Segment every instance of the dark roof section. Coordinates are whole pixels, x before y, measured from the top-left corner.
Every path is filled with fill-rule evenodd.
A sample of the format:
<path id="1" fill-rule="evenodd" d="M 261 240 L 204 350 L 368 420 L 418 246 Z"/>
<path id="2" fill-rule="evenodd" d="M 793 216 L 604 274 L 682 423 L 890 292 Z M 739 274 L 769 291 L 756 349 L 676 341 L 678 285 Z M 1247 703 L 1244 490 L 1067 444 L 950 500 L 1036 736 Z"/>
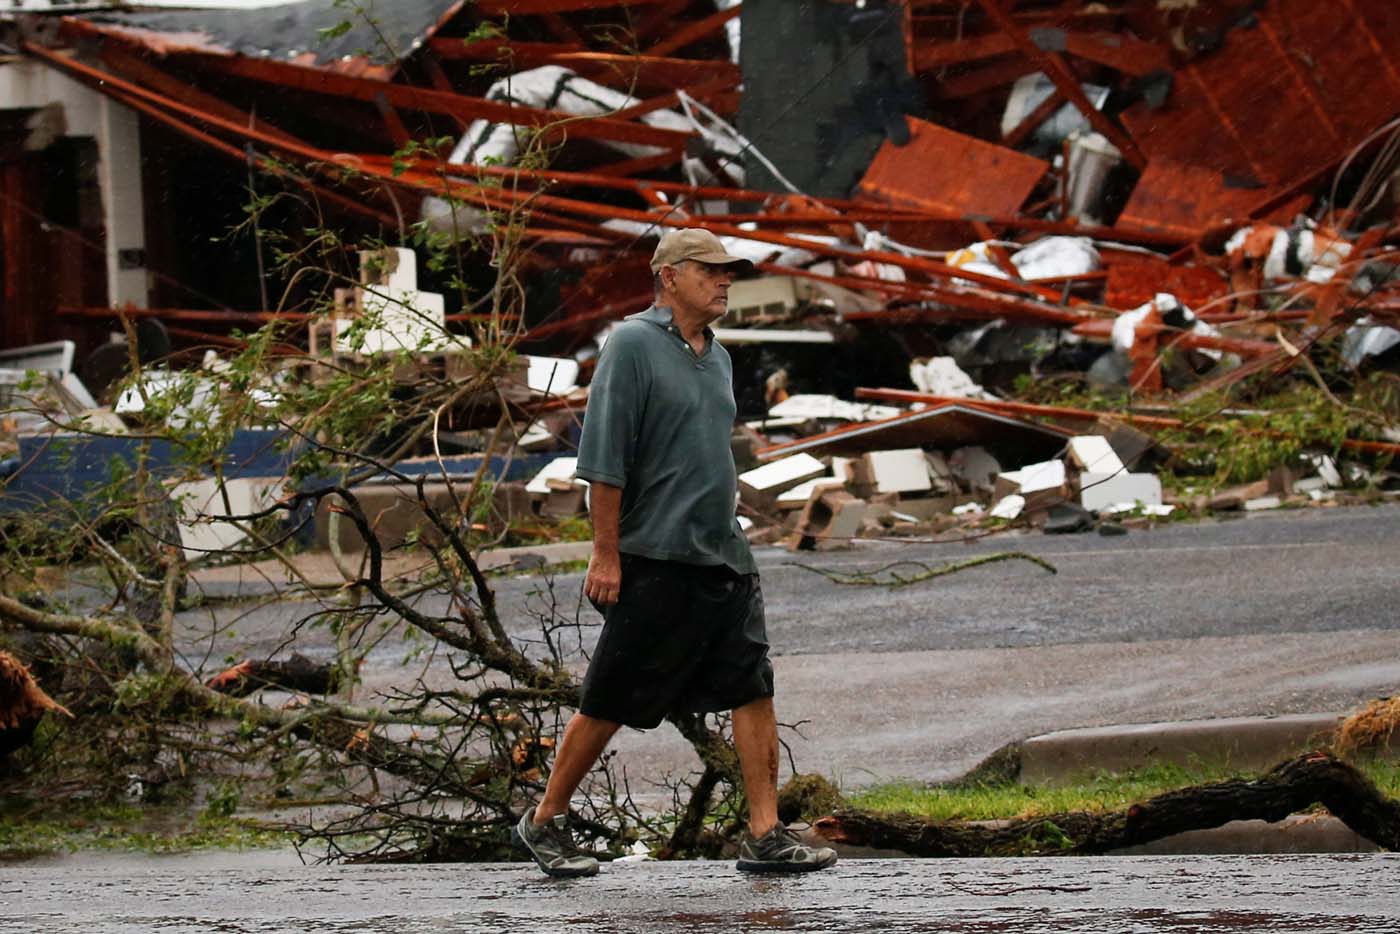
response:
<path id="1" fill-rule="evenodd" d="M 93 22 L 181 37 L 186 48 L 202 45 L 208 50 L 218 49 L 252 56 L 286 60 L 313 53 L 317 64 L 334 62 L 348 56 L 380 62 L 406 58 L 464 5 L 464 0 L 384 0 L 370 5 L 376 29 L 355 18 L 351 11 L 328 0 L 309 0 L 305 2 L 242 10 L 203 10 L 96 13 L 82 17 Z M 352 28 L 336 35 L 341 23 L 353 22 Z"/>
<path id="2" fill-rule="evenodd" d="M 827 455 L 858 456 L 868 451 L 929 446 L 946 450 L 973 445 L 984 446 L 1004 464 L 1023 465 L 1056 457 L 1073 433 L 1065 429 L 976 408 L 974 404 L 943 404 L 904 413 L 885 419 L 854 423 L 823 433 L 760 449 L 756 453 L 759 460 L 765 462 L 803 452 L 819 456 Z"/>

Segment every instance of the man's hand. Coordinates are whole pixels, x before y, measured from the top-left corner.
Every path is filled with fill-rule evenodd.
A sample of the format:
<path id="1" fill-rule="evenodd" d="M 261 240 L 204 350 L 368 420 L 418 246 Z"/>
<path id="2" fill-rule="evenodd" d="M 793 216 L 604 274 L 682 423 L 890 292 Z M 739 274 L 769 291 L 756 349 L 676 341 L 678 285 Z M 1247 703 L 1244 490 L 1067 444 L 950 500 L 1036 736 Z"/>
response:
<path id="1" fill-rule="evenodd" d="M 590 511 L 594 534 L 593 549 L 584 586 L 584 595 L 600 607 L 617 603 L 620 595 L 621 573 L 618 526 L 621 509 L 622 489 L 599 481 L 590 486 Z"/>
<path id="2" fill-rule="evenodd" d="M 611 605 L 618 602 L 620 592 L 621 578 L 620 556 L 617 551 L 606 551 L 595 547 L 590 559 L 584 589 L 585 595 L 594 602 L 600 605 Z"/>

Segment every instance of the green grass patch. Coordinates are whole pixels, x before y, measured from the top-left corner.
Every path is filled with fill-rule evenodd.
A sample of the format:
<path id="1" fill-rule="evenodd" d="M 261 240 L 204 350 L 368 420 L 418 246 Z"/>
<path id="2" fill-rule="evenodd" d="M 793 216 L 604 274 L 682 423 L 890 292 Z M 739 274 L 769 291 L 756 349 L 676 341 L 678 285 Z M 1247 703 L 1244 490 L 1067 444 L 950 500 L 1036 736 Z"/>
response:
<path id="1" fill-rule="evenodd" d="M 1243 772 L 1222 767 L 1157 765 L 1124 773 L 1096 772 L 1073 784 L 1050 786 L 1024 786 L 1016 783 L 926 785 L 898 783 L 870 787 L 847 795 L 846 801 L 852 808 L 887 813 L 905 813 L 933 820 L 989 820 L 1044 816 L 1069 812 L 1098 812 L 1118 810 L 1170 791 L 1235 778 L 1257 778 L 1261 773 Z M 1400 761 L 1358 761 L 1356 765 L 1384 794 L 1400 798 Z"/>
<path id="2" fill-rule="evenodd" d="M 86 850 L 96 850 L 167 854 L 204 849 L 243 849 L 285 846 L 293 840 L 290 834 L 261 828 L 251 822 L 207 810 L 202 813 L 179 807 L 141 807 L 111 803 L 85 803 L 65 802 L 62 809 L 26 801 L 5 801 L 0 807 L 0 860 L 14 860 Z"/>

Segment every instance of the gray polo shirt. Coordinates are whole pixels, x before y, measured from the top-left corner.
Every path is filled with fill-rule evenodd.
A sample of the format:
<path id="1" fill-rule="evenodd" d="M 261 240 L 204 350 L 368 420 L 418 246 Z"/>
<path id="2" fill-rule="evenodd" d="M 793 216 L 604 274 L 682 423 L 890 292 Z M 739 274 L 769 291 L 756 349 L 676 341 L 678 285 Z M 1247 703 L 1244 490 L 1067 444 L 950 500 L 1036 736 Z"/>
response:
<path id="1" fill-rule="evenodd" d="M 644 557 L 703 565 L 725 564 L 740 574 L 756 573 L 756 565 L 736 518 L 737 477 L 729 440 L 736 416 L 730 356 L 706 328 L 706 348 L 698 357 L 673 323 L 669 307 L 654 307 L 626 319 L 605 343 L 590 389 L 577 464 L 578 477 L 622 488 L 619 551 Z"/>

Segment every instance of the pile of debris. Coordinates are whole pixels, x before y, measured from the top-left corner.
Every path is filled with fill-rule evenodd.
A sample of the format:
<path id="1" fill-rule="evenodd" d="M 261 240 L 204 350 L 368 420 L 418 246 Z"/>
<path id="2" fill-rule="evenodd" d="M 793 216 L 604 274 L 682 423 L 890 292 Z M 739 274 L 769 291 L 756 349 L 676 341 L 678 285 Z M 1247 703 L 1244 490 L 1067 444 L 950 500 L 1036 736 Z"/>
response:
<path id="1" fill-rule="evenodd" d="M 1192 367 L 1287 354 L 1273 334 L 1308 321 L 1314 331 L 1357 324 L 1348 351 L 1357 356 L 1393 346 L 1397 291 L 1391 273 L 1400 78 L 1392 68 L 1400 33 L 1386 0 L 1352 0 L 1344 17 L 1299 0 L 1230 6 L 1131 0 L 1115 3 L 974 2 L 748 3 L 543 0 L 526 4 L 414 2 L 375 15 L 391 60 L 371 60 L 319 4 L 240 12 L 85 12 L 20 26 L 13 42 L 27 55 L 218 155 L 278 172 L 293 164 L 329 208 L 389 230 L 402 229 L 405 198 L 425 225 L 447 232 L 482 230 L 490 212 L 525 208 L 532 268 L 563 286 L 527 313 L 528 338 L 570 352 L 590 343 L 599 326 L 649 303 L 648 242 L 666 227 L 707 226 L 766 273 L 827 287 L 816 303 L 861 328 L 997 321 L 1114 345 L 1120 356 L 1099 371 L 1139 389 L 1159 389 L 1177 376 L 1156 361 L 1169 345 L 1193 354 Z M 558 148 L 551 168 L 522 164 L 522 128 L 542 128 Z M 461 123 L 460 141 L 449 154 L 424 144 L 444 117 Z M 780 298 L 766 324 L 799 319 L 794 300 Z M 347 124 L 366 148 L 345 149 Z M 359 185 L 349 199 L 334 186 Z"/>
<path id="2" fill-rule="evenodd" d="M 862 389 L 860 397 L 904 404 L 894 405 L 844 401 L 831 396 L 792 396 L 772 406 L 769 417 L 736 427 L 732 445 L 740 472 L 740 521 L 754 543 L 781 542 L 791 549 L 843 546 L 856 539 L 921 536 L 953 541 L 1008 526 L 1040 528 L 1047 533 L 1098 532 L 1115 535 L 1175 516 L 1344 502 L 1348 497 L 1400 492 L 1400 472 L 1367 469 L 1359 459 L 1339 461 L 1319 447 L 1273 468 L 1264 479 L 1197 494 L 1184 486 L 1165 487 L 1157 471 L 1181 466 L 1172 451 L 1130 421 L 1157 427 L 1180 422 L 1169 417 L 1097 412 L 997 400 L 974 386 L 949 358 L 933 358 L 914 367 L 976 390 L 981 397 L 948 397 L 900 390 Z M 574 477 L 575 456 L 556 458 L 523 489 L 533 495 L 533 509 L 553 517 L 584 512 L 587 482 Z M 1400 451 L 1396 444 L 1355 442 L 1359 457 L 1374 448 L 1389 456 Z"/>
<path id="3" fill-rule="evenodd" d="M 952 515 L 1082 525 L 1066 508 L 1160 514 L 1173 505 L 1151 474 L 1172 456 L 1131 429 L 1187 425 L 1170 412 L 1061 410 L 1010 401 L 1020 380 L 1067 374 L 1133 401 L 1191 403 L 1260 375 L 1316 372 L 1314 360 L 1333 353 L 1352 374 L 1394 369 L 1400 356 L 1400 224 L 1399 24 L 1387 0 L 1349 0 L 1345 17 L 1303 0 L 1221 5 L 1132 0 L 1114 2 L 827 0 L 532 0 L 528 3 L 415 1 L 375 12 L 378 56 L 335 5 L 304 4 L 249 11 L 94 9 L 0 16 L 13 57 L 1 69 L 40 69 L 142 117 L 150 184 L 181 178 L 184 146 L 218 155 L 240 198 L 250 168 L 303 188 L 365 241 L 409 242 L 411 228 L 454 236 L 483 234 L 502 213 L 518 219 L 524 239 L 521 396 L 505 403 L 520 425 L 516 473 L 528 477 L 575 442 L 590 368 L 613 322 L 652 301 L 648 256 L 665 228 L 707 227 L 761 274 L 735 284 L 719 336 L 734 352 L 741 412 L 751 421 L 736 439 L 747 510 L 761 533 L 832 540 Z M 367 253 L 360 289 L 344 289 L 330 318 L 280 310 L 178 307 L 160 275 L 137 317 L 165 322 L 175 340 L 219 339 L 250 320 L 306 323 L 310 352 L 339 360 L 410 351 L 451 379 L 452 342 L 466 340 L 474 309 L 406 249 Z M 581 510 L 585 494 L 565 461 L 538 475 L 511 506 L 562 517 Z M 1325 493 L 1339 467 L 1328 459 L 1318 479 L 1280 478 L 1217 503 Z M 149 253 L 178 264 L 187 245 L 150 230 L 108 266 L 133 272 Z M 1395 455 L 1394 420 L 1317 455 Z M 94 322 L 114 316 L 110 305 L 56 303 L 54 320 Z M 47 103 L 25 99 L 27 141 Z M 230 262 L 254 268 L 246 243 L 230 247 Z"/>

